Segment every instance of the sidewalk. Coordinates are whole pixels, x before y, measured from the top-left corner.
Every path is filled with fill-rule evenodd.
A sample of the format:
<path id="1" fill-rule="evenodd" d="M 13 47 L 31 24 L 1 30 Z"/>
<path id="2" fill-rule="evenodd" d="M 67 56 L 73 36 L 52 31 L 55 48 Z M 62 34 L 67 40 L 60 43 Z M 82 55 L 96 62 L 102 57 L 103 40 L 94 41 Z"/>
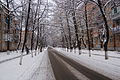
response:
<path id="1" fill-rule="evenodd" d="M 23 57 L 23 61 L 22 65 L 19 65 L 20 58 L 18 58 L 5 62 L 1 64 L 0 65 L 0 80 L 26 80 L 30 79 L 33 74 L 34 74 L 36 70 L 36 68 L 37 70 L 40 65 L 41 62 L 42 64 L 45 54 L 46 54 L 44 50 L 41 54 L 39 51 L 39 55 L 38 53 L 36 57 L 35 55 L 32 59 L 31 55 L 28 55 Z"/>
<path id="2" fill-rule="evenodd" d="M 7 52 L 0 52 L 0 61 L 1 61 L 15 57 L 20 56 L 20 51 L 9 51 L 10 54 L 8 56 Z"/>
<path id="3" fill-rule="evenodd" d="M 112 58 L 115 58 L 120 59 L 120 52 L 116 51 L 108 51 L 108 56 Z M 101 50 L 94 50 L 92 51 L 91 49 L 91 54 L 94 55 L 101 56 L 105 56 L 105 52 Z M 89 54 L 89 50 L 83 50 L 82 48 L 81 52 L 84 54 Z"/>
<path id="4" fill-rule="evenodd" d="M 21 51 L 11 51 L 9 55 L 8 56 L 7 52 L 0 53 L 0 64 L 1 64 L 8 61 L 15 59 L 20 57 L 21 53 L 20 55 Z M 26 52 L 25 53 L 24 51 L 23 56 L 26 56 Z"/>
<path id="5" fill-rule="evenodd" d="M 116 51 L 108 51 L 108 56 L 111 58 L 115 58 L 120 59 L 120 52 Z M 105 56 L 105 52 L 102 50 L 91 50 L 90 53 L 91 51 L 91 55 L 101 56 Z M 89 50 L 85 49 L 81 49 L 81 53 L 84 54 L 89 54 Z M 75 53 L 79 54 L 78 48 L 77 50 L 76 48 L 75 52 L 73 48 L 72 53 L 77 54 Z M 60 50 L 67 51 L 65 48 L 57 48 L 55 49 Z M 71 53 L 71 52 L 70 51 L 70 53 Z"/>
<path id="6" fill-rule="evenodd" d="M 39 67 L 38 67 L 30 78 L 29 80 L 55 80 L 55 79 L 52 69 L 48 56 L 48 52 L 46 50 L 45 53 L 43 57 L 42 61 L 39 65 Z"/>

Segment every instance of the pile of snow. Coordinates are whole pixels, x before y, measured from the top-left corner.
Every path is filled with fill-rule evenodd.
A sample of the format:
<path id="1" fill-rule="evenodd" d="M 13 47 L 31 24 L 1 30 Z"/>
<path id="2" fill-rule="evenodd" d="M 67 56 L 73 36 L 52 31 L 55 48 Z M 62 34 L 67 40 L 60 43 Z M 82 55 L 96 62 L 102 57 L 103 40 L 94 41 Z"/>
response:
<path id="1" fill-rule="evenodd" d="M 66 52 L 66 50 L 64 49 L 57 48 L 56 50 L 60 51 L 61 53 L 67 56 L 81 64 L 93 70 L 105 75 L 106 76 L 107 76 L 114 80 L 120 80 L 120 58 L 115 58 L 115 57 L 119 57 L 120 55 L 120 54 L 119 54 L 116 52 L 109 51 L 108 54 L 111 56 L 115 56 L 114 58 L 112 57 L 111 57 L 107 60 L 105 60 L 104 56 L 94 55 L 93 55 L 90 57 L 89 58 L 88 51 L 89 50 L 82 50 L 82 52 L 86 53 L 84 54 L 79 55 L 79 53 L 77 50 L 76 53 L 72 52 Z M 92 54 L 99 54 L 104 55 L 104 51 L 91 51 Z"/>

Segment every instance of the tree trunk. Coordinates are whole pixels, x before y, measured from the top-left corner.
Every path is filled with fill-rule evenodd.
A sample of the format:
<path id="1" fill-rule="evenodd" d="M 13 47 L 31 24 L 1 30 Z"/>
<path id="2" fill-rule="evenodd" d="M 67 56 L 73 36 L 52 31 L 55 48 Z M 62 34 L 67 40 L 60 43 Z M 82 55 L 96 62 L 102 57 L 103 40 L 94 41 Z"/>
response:
<path id="1" fill-rule="evenodd" d="M 80 44 L 81 46 L 81 41 L 79 41 L 78 28 L 75 16 L 75 12 L 74 10 L 72 14 L 73 20 L 75 31 L 76 38 L 77 42 L 77 46 L 79 50 L 79 54 L 81 54 L 80 49 L 81 51 L 81 47 Z"/>
<path id="2" fill-rule="evenodd" d="M 26 23 L 25 29 L 25 33 L 23 45 L 22 50 L 20 61 L 20 63 L 18 64 L 22 65 L 22 60 L 23 56 L 24 48 L 26 44 L 27 38 L 27 29 L 29 20 L 30 10 L 31 0 L 29 0 L 28 10 Z"/>
<path id="3" fill-rule="evenodd" d="M 75 2 L 76 1 L 72 0 L 72 9 L 73 7 L 72 13 L 72 17 L 75 30 L 75 34 L 77 43 L 77 46 L 79 50 L 79 54 L 81 54 L 81 43 L 78 33 L 79 35 L 78 30 L 78 28 L 76 19 L 75 15 L 76 17 L 75 10 Z"/>
<path id="4" fill-rule="evenodd" d="M 91 41 L 91 48 L 93 51 L 94 47 L 93 38 L 92 34 L 92 30 L 90 31 Z"/>
<path id="5" fill-rule="evenodd" d="M 85 4 L 85 20 L 87 33 L 88 43 L 88 47 L 89 53 L 89 57 L 91 57 L 91 56 L 90 49 L 91 51 L 90 44 L 90 40 L 89 35 L 88 22 L 87 15 L 87 11 L 86 6 L 87 8 L 87 1 Z"/>
<path id="6" fill-rule="evenodd" d="M 115 33 L 113 34 L 114 38 L 114 50 L 116 50 L 116 37 Z"/>
<path id="7" fill-rule="evenodd" d="M 17 46 L 17 51 L 19 48 L 21 43 L 22 33 L 22 24 L 23 18 L 23 14 L 22 12 L 21 19 L 21 23 L 20 28 L 20 32 L 19 36 L 20 36 L 19 42 Z M 22 10 L 23 12 L 23 7 Z"/>
<path id="8" fill-rule="evenodd" d="M 82 41 L 85 48 L 86 48 L 86 45 L 84 40 L 82 36 L 81 41 Z"/>
<path id="9" fill-rule="evenodd" d="M 101 51 L 103 48 L 103 42 L 100 37 L 102 36 L 99 34 L 99 39 Z"/>
<path id="10" fill-rule="evenodd" d="M 39 40 L 39 27 L 38 27 L 38 31 L 37 31 L 37 41 L 36 41 L 36 47 L 35 47 L 35 50 L 37 50 L 37 47 L 38 47 L 38 40 Z M 36 56 L 36 53 L 35 53 L 35 56 Z M 39 22 L 38 22 L 39 23 Z M 39 24 L 38 25 L 39 25 Z"/>
<path id="11" fill-rule="evenodd" d="M 106 34 L 106 41 L 104 43 L 105 56 L 105 59 L 108 59 L 108 55 L 107 54 L 108 48 L 109 36 L 109 27 L 107 23 L 107 20 L 105 16 L 104 12 L 102 8 L 102 5 L 100 0 L 98 0 L 98 6 L 102 15 L 105 25 L 106 32 L 105 36 Z"/>
<path id="12" fill-rule="evenodd" d="M 25 33 L 23 45 L 22 50 L 23 53 L 24 49 L 27 39 L 27 37 L 28 25 L 29 20 L 30 10 L 31 0 L 29 0 L 28 12 L 27 17 L 25 29 Z"/>
<path id="13" fill-rule="evenodd" d="M 63 33 L 65 39 L 67 51 L 68 52 L 69 47 L 67 35 L 66 35 L 64 30 L 62 20 L 60 16 L 61 26 Z"/>
<path id="14" fill-rule="evenodd" d="M 43 44 L 42 39 L 42 29 L 43 25 L 41 25 L 40 28 L 40 52 L 42 52 L 42 48 Z"/>
<path id="15" fill-rule="evenodd" d="M 31 41 L 31 50 L 32 50 L 34 46 L 34 41 L 33 43 L 34 37 L 34 31 L 36 20 L 37 15 L 39 7 L 39 4 L 40 0 L 36 1 L 38 2 L 36 9 L 35 16 L 33 22 L 32 34 Z"/>
<path id="16" fill-rule="evenodd" d="M 39 28 L 38 26 L 37 37 L 37 38 L 35 50 L 37 50 L 39 37 Z M 39 22 L 38 21 L 38 23 L 39 23 Z"/>
<path id="17" fill-rule="evenodd" d="M 9 39 L 10 35 L 10 13 L 9 15 L 10 12 L 8 10 L 7 22 L 8 20 L 7 25 L 8 23 L 7 27 L 8 25 L 7 30 L 7 37 L 8 35 L 7 40 L 7 50 L 8 52 L 7 53 L 9 56 L 10 52 L 9 54 L 10 48 L 10 43 Z M 9 9 L 9 0 L 6 0 L 7 4 L 7 8 Z"/>
<path id="18" fill-rule="evenodd" d="M 72 48 L 71 44 L 72 46 L 71 41 L 71 29 L 70 29 L 68 17 L 67 12 L 66 13 L 66 18 L 68 30 L 69 38 L 69 48 L 71 53 L 73 51 L 71 50 Z"/>

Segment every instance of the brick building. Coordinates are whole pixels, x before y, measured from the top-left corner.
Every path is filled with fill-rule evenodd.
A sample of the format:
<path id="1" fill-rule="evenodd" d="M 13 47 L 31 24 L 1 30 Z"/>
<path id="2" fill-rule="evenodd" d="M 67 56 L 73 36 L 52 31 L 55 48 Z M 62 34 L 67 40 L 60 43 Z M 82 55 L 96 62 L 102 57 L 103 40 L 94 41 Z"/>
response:
<path id="1" fill-rule="evenodd" d="M 13 18 L 14 16 L 12 13 L 10 16 L 10 26 L 9 35 L 7 31 L 8 29 L 8 13 L 10 10 L 5 6 L 7 5 L 3 4 L 0 0 L 0 51 L 7 51 L 7 42 L 9 39 L 10 50 L 15 50 L 16 48 L 16 44 L 17 46 L 19 36 L 17 28 L 18 24 L 19 25 L 18 21 Z"/>
<path id="2" fill-rule="evenodd" d="M 102 6 L 104 7 L 104 11 L 106 16 L 109 27 L 110 38 L 108 46 L 109 50 L 120 50 L 120 1 L 118 0 L 112 1 L 106 4 L 106 2 L 109 0 L 102 0 L 102 4 L 103 4 Z M 103 46 L 104 34 L 105 30 L 104 23 L 101 13 L 98 7 L 99 6 L 97 6 L 91 2 L 87 3 L 87 13 L 88 23 L 89 29 L 90 43 L 91 47 L 95 49 L 101 49 Z M 83 30 L 85 34 L 86 32 L 85 22 L 82 20 L 80 20 L 84 22 L 81 22 L 85 24 L 83 25 L 80 26 L 83 27 L 84 27 Z M 85 35 L 85 39 L 84 39 L 86 43 L 88 42 L 87 39 L 86 34 L 83 35 Z M 84 3 L 83 6 L 82 6 L 79 8 L 83 10 L 81 11 L 84 11 Z M 106 6 L 103 5 L 107 4 L 106 5 Z"/>

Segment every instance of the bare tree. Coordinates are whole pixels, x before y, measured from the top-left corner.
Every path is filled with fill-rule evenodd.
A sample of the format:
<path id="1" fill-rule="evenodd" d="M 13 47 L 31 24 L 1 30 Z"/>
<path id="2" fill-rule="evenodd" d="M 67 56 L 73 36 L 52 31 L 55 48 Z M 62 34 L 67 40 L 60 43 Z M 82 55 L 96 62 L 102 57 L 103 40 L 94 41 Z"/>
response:
<path id="1" fill-rule="evenodd" d="M 7 49 L 9 52 L 10 48 L 10 44 L 9 40 L 10 34 L 10 11 L 8 10 L 7 22 L 8 20 L 7 24 L 8 28 L 7 26 L 7 37 L 8 35 L 7 39 L 8 37 L 7 44 Z M 9 9 L 9 7 L 10 1 L 8 0 L 6 0 L 7 4 L 7 8 Z M 6 53 L 9 54 L 9 53 L 10 52 Z"/>
<path id="2" fill-rule="evenodd" d="M 87 7 L 87 2 L 85 2 L 85 20 L 87 33 L 87 37 L 88 47 L 89 53 L 89 57 L 91 57 L 91 56 L 90 49 L 91 51 L 90 44 L 90 39 L 89 34 L 88 21 L 87 16 L 87 12 L 86 5 Z"/>
<path id="3" fill-rule="evenodd" d="M 108 55 L 107 54 L 108 48 L 109 36 L 109 27 L 107 21 L 107 19 L 103 10 L 102 4 L 100 0 L 97 0 L 97 2 L 93 0 L 89 0 L 96 4 L 99 8 L 102 15 L 105 27 L 105 37 L 106 39 L 104 41 L 104 45 L 105 55 L 105 59 L 108 59 Z"/>
<path id="4" fill-rule="evenodd" d="M 23 45 L 22 50 L 20 61 L 20 63 L 18 64 L 22 65 L 22 61 L 24 48 L 26 44 L 27 39 L 27 35 L 28 23 L 29 19 L 30 11 L 31 0 L 29 0 L 28 10 L 27 14 L 27 18 L 25 28 L 25 33 Z"/>
<path id="5" fill-rule="evenodd" d="M 22 3 L 22 9 L 21 13 L 20 17 L 21 15 L 20 24 L 20 32 L 19 36 L 20 36 L 19 42 L 17 46 L 17 51 L 20 47 L 20 46 L 22 38 L 22 31 L 23 25 L 24 13 L 23 14 L 25 6 L 25 1 L 20 2 Z"/>
<path id="6" fill-rule="evenodd" d="M 31 41 L 31 51 L 33 49 L 34 45 L 33 41 L 34 39 L 34 31 L 36 30 L 34 30 L 36 22 L 36 19 L 38 12 L 39 7 L 41 0 L 38 0 L 37 3 L 38 3 L 36 7 L 35 15 L 33 19 L 34 19 L 33 22 L 32 34 Z"/>
<path id="7" fill-rule="evenodd" d="M 81 43 L 78 33 L 78 27 L 76 19 L 75 15 L 76 17 L 75 13 L 75 9 L 74 5 L 75 6 L 74 2 L 75 4 L 74 0 L 72 0 L 73 6 L 72 15 L 73 19 L 74 26 L 75 30 L 76 39 L 77 41 L 77 46 L 79 50 L 79 54 L 81 54 L 81 50 L 80 52 L 81 48 Z"/>
<path id="8" fill-rule="evenodd" d="M 68 14 L 67 11 L 65 11 L 67 24 L 68 29 L 69 41 L 69 48 L 71 52 L 72 50 L 72 44 L 71 41 L 72 43 L 71 38 L 71 31 L 68 18 Z"/>

